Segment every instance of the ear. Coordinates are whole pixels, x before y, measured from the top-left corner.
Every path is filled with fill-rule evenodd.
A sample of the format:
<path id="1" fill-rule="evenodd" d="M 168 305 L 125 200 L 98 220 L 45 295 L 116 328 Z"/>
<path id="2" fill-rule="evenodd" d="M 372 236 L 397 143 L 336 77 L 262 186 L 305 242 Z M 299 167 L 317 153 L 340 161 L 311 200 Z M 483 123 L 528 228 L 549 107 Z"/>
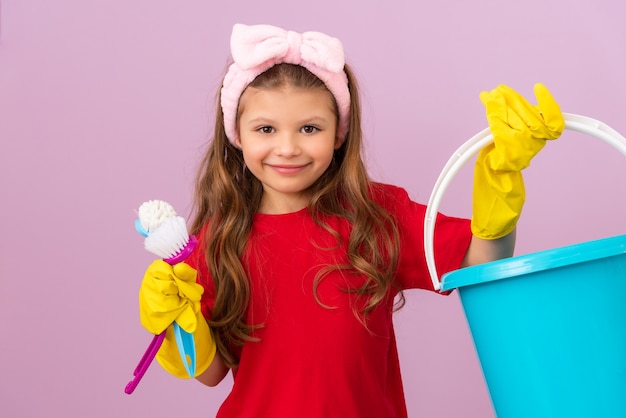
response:
<path id="1" fill-rule="evenodd" d="M 345 143 L 345 141 L 338 137 L 335 138 L 334 149 L 337 150 Z"/>

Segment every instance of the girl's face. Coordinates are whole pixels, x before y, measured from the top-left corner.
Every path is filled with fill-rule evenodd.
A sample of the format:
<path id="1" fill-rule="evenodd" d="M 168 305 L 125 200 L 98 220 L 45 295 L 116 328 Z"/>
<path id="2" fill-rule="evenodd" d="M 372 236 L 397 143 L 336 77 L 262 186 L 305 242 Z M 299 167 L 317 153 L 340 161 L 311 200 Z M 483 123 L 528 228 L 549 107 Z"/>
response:
<path id="1" fill-rule="evenodd" d="M 241 95 L 238 126 L 240 139 L 235 144 L 241 148 L 247 168 L 263 185 L 264 191 L 259 210 L 261 213 L 276 214 L 298 211 L 308 205 L 309 195 L 308 190 L 328 168 L 332 160 L 334 151 L 341 145 L 336 139 L 336 130 L 337 120 L 333 105 L 333 97 L 328 91 L 321 89 L 307 89 L 289 86 L 270 89 L 259 89 L 250 87 Z"/>

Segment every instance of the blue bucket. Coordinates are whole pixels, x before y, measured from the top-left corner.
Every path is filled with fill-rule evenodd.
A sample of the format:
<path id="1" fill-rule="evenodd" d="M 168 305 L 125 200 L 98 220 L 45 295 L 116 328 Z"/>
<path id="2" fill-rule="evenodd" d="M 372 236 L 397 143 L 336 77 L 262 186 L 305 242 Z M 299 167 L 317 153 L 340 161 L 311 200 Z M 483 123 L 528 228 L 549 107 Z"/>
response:
<path id="1" fill-rule="evenodd" d="M 449 273 L 442 278 L 442 290 L 458 290 L 495 411 L 499 418 L 557 418 L 626 417 L 626 235 L 613 237 L 512 258 L 466 268 Z"/>
<path id="2" fill-rule="evenodd" d="M 439 282 L 433 253 L 434 229 L 439 204 L 449 184 L 465 163 L 494 139 L 487 128 L 463 144 L 448 161 L 436 182 L 427 207 L 424 226 L 424 243 L 426 259 L 434 289 L 458 290 L 495 411 L 499 418 L 626 418 L 626 235 L 622 235 L 474 266 L 449 273 Z M 566 128 L 593 136 L 613 146 L 626 156 L 626 139 L 606 124 L 584 116 L 564 113 Z"/>

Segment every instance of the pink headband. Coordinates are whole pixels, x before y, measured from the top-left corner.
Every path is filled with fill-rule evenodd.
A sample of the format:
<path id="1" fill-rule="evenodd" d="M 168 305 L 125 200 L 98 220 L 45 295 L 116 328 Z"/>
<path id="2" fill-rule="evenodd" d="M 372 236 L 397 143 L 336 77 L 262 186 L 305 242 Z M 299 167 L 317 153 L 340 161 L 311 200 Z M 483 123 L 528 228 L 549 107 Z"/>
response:
<path id="1" fill-rule="evenodd" d="M 300 65 L 322 80 L 334 97 L 338 107 L 339 117 L 337 136 L 342 143 L 345 139 L 348 130 L 350 99 L 347 77 L 344 71 L 344 54 L 341 41 L 319 32 L 306 32 L 301 34 L 268 25 L 249 26 L 235 23 L 231 37 L 231 53 L 234 61 L 229 68 L 224 80 L 221 92 L 221 105 L 224 117 L 225 133 L 233 145 L 237 139 L 236 119 L 240 97 L 246 88 L 256 77 L 276 64 L 285 63 Z"/>

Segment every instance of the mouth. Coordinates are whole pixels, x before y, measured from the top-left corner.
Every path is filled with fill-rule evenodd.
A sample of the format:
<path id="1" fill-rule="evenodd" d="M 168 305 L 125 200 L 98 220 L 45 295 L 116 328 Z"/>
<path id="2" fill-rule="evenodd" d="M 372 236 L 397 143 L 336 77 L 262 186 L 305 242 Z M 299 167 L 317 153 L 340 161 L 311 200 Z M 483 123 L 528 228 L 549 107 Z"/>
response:
<path id="1" fill-rule="evenodd" d="M 287 175 L 291 175 L 296 174 L 304 170 L 309 164 L 302 164 L 298 165 L 290 164 L 268 164 L 269 167 L 275 171 L 280 174 Z"/>

